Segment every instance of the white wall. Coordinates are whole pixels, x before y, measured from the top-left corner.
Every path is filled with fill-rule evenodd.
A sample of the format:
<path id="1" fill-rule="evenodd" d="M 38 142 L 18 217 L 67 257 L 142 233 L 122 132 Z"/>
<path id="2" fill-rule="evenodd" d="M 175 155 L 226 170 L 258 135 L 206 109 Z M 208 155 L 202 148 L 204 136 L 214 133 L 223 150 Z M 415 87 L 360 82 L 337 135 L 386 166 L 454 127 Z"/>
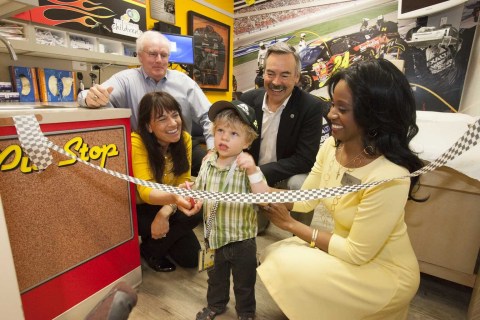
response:
<path id="1" fill-rule="evenodd" d="M 478 24 L 477 24 L 475 36 L 472 47 L 471 57 L 470 59 L 461 100 L 460 105 L 459 111 L 473 116 L 480 116 L 480 28 Z"/>

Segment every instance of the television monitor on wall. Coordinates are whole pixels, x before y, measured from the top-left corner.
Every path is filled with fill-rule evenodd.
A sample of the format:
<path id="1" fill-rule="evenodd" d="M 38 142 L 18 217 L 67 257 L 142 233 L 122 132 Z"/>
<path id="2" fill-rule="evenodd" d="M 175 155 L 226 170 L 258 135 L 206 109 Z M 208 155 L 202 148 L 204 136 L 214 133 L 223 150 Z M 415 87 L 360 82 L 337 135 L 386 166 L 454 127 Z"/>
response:
<path id="1" fill-rule="evenodd" d="M 174 34 L 162 33 L 170 42 L 170 55 L 169 62 L 173 63 L 182 64 L 189 64 L 194 65 L 194 47 L 193 36 L 189 36 L 181 35 Z"/>
<path id="2" fill-rule="evenodd" d="M 461 4 L 469 0 L 398 0 L 398 19 L 407 19 L 420 17 L 424 16 L 428 16 L 432 14 L 446 10 Z"/>

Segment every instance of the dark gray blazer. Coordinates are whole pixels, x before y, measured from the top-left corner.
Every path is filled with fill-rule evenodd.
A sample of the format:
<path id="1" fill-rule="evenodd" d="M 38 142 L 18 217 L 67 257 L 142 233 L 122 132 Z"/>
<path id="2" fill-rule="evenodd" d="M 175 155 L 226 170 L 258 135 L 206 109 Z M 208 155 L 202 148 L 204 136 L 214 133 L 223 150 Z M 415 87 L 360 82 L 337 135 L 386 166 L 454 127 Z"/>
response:
<path id="1" fill-rule="evenodd" d="M 281 116 L 278 133 L 276 149 L 277 155 L 277 162 L 273 162 L 265 164 L 260 167 L 266 178 L 269 185 L 272 186 L 276 183 L 297 174 L 310 172 L 313 165 L 319 148 L 322 131 L 322 122 L 323 116 L 329 106 L 321 99 L 295 87 L 289 100 Z M 240 100 L 246 103 L 255 109 L 259 131 L 259 138 L 254 141 L 249 151 L 257 163 L 258 162 L 261 139 L 261 134 L 263 113 L 262 106 L 265 93 L 265 89 L 262 88 L 249 91 L 242 94 Z"/>

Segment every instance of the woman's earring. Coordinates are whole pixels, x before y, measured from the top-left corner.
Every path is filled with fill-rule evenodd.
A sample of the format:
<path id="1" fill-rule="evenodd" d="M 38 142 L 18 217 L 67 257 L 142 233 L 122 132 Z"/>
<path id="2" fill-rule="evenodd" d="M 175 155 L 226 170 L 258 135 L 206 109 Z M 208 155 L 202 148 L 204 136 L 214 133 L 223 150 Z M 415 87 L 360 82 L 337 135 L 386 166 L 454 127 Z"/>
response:
<path id="1" fill-rule="evenodd" d="M 375 129 L 373 129 L 369 131 L 368 134 L 369 137 L 372 138 L 376 137 L 378 133 Z"/>
<path id="2" fill-rule="evenodd" d="M 373 155 L 375 150 L 374 150 L 373 146 L 370 145 L 366 147 L 365 148 L 364 150 L 365 154 L 369 155 Z"/>

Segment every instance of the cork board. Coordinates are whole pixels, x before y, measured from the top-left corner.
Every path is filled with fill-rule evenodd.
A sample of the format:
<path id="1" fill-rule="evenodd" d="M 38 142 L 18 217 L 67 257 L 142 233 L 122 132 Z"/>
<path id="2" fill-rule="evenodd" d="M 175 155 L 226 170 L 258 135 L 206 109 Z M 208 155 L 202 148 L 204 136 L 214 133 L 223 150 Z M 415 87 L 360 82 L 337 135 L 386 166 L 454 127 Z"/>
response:
<path id="1" fill-rule="evenodd" d="M 13 256 L 20 289 L 22 293 L 39 285 L 131 239 L 133 234 L 132 212 L 129 183 L 89 167 L 81 163 L 67 163 L 67 157 L 51 151 L 55 162 L 42 173 L 33 170 L 29 160 L 20 148 L 20 143 L 16 137 L 0 137 L 0 189 Z M 65 131 L 45 134 L 53 143 L 79 156 L 83 156 L 89 162 L 122 173 L 128 174 L 128 160 L 124 127 L 117 126 L 92 130 Z"/>

